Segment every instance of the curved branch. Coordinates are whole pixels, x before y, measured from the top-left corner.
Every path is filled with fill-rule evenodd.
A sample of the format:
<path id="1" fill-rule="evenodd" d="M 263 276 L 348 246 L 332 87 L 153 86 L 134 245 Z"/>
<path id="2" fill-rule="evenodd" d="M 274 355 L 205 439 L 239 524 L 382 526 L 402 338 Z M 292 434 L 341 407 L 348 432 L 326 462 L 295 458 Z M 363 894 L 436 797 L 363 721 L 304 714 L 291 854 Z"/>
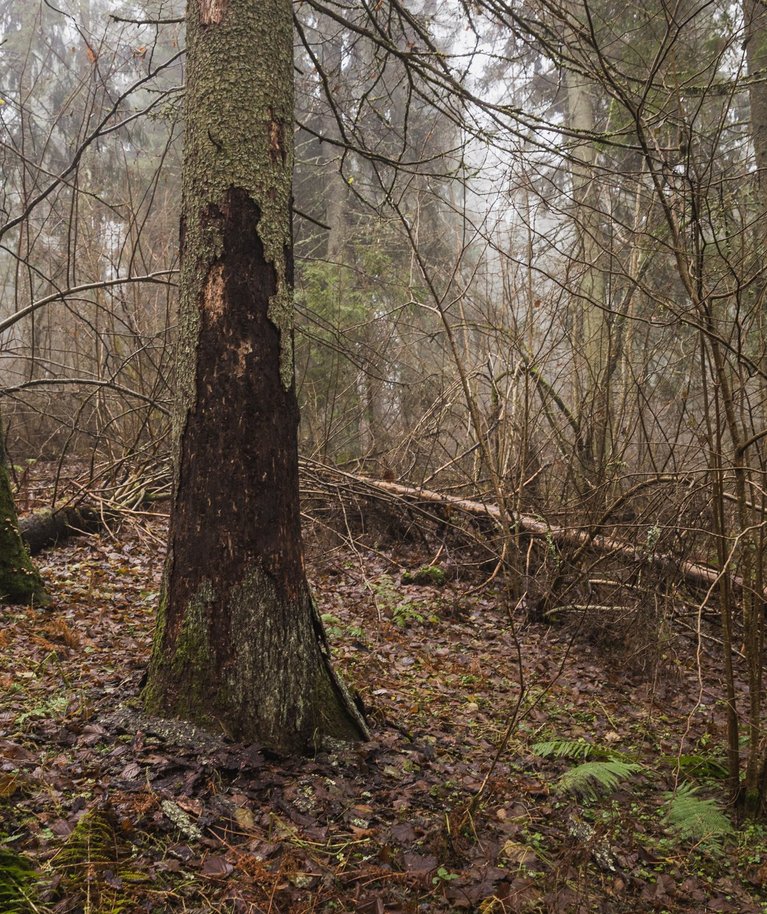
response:
<path id="1" fill-rule="evenodd" d="M 112 280 L 106 280 L 89 283 L 56 292 L 34 302 L 11 315 L 0 322 L 0 334 L 21 320 L 48 304 L 68 298 L 79 294 L 97 289 L 109 288 L 119 285 L 131 283 L 144 282 L 171 285 L 175 284 L 161 277 L 175 275 L 179 271 L 174 269 L 162 271 L 135 277 L 128 277 Z"/>
<path id="2" fill-rule="evenodd" d="M 97 379 L 71 378 L 51 378 L 49 379 L 33 379 L 14 386 L 0 389 L 0 396 L 7 396 L 17 392 L 35 387 L 64 385 L 65 386 L 92 386 L 106 388 L 140 400 L 150 405 L 169 417 L 171 413 L 168 408 L 163 406 L 155 400 L 146 395 L 110 381 Z"/>

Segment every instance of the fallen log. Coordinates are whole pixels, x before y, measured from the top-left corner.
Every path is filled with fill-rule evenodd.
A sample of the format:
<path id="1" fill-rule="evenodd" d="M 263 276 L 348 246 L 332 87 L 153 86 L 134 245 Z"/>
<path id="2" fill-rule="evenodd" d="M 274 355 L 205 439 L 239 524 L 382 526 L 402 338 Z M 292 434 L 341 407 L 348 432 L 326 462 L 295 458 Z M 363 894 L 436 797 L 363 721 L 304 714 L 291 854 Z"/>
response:
<path id="1" fill-rule="evenodd" d="M 531 516 L 521 515 L 514 518 L 520 532 L 546 539 L 560 548 L 589 548 L 606 555 L 618 555 L 627 560 L 647 565 L 669 575 L 678 575 L 690 584 L 708 589 L 717 584 L 724 572 L 704 563 L 682 559 L 671 554 L 646 551 L 635 545 L 582 528 L 553 526 Z M 357 495 L 383 493 L 409 503 L 438 506 L 489 519 L 500 526 L 502 518 L 498 507 L 429 490 L 407 486 L 392 482 L 353 475 L 327 467 L 321 468 L 338 479 L 335 485 L 341 486 L 341 479 L 346 478 L 348 485 Z M 744 584 L 741 578 L 731 575 L 729 580 L 741 590 Z"/>
<path id="2" fill-rule="evenodd" d="M 727 572 L 701 562 L 680 558 L 674 554 L 648 551 L 634 544 L 579 527 L 552 526 L 537 518 L 521 514 L 515 520 L 519 530 L 527 535 L 546 539 L 560 548 L 590 549 L 606 555 L 615 554 L 627 560 L 654 568 L 667 575 L 680 577 L 689 584 L 707 589 L 713 588 Z M 319 482 L 327 495 L 329 489 L 348 497 L 381 498 L 399 500 L 419 508 L 428 515 L 428 506 L 444 508 L 487 519 L 500 527 L 501 515 L 497 506 L 379 479 L 356 475 L 310 459 L 301 458 L 302 496 L 307 496 L 307 482 Z M 100 512 L 83 508 L 63 510 L 86 511 L 82 517 L 73 516 L 71 524 L 65 517 L 53 524 L 58 531 L 55 537 L 37 537 L 31 528 L 47 529 L 36 514 L 22 521 L 22 534 L 32 553 L 55 543 L 65 536 L 83 532 L 96 532 L 103 524 Z M 742 577 L 730 574 L 728 579 L 738 590 L 743 588 Z M 158 479 L 167 486 L 167 473 L 160 473 Z M 431 514 L 431 519 L 439 523 L 442 518 Z M 64 512 L 54 512 L 54 518 Z"/>
<path id="3" fill-rule="evenodd" d="M 22 538 L 30 554 L 35 555 L 46 549 L 56 545 L 69 537 L 86 533 L 94 533 L 100 531 L 104 525 L 102 513 L 91 507 L 82 505 L 65 507 L 54 511 L 41 511 L 20 519 L 19 525 Z"/>

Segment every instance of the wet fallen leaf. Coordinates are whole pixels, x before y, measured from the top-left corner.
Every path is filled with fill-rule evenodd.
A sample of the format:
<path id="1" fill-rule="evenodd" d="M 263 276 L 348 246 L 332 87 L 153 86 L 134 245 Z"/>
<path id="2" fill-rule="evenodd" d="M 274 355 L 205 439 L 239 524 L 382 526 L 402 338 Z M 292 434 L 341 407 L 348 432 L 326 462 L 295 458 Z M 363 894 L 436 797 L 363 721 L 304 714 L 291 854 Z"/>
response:
<path id="1" fill-rule="evenodd" d="M 234 812 L 234 818 L 241 829 L 250 830 L 255 827 L 255 817 L 250 809 L 243 807 L 235 807 Z"/>
<path id="2" fill-rule="evenodd" d="M 234 871 L 234 866 L 227 861 L 224 857 L 218 856 L 208 856 L 204 861 L 201 870 L 201 874 L 214 878 L 224 878 L 230 875 Z"/>

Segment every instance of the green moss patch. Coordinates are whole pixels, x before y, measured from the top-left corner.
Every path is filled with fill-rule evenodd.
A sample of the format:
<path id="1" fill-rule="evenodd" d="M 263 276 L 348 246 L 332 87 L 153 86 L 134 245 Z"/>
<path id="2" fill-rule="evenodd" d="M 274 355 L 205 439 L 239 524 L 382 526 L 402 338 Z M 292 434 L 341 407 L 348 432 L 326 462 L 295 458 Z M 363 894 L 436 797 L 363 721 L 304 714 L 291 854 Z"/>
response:
<path id="1" fill-rule="evenodd" d="M 447 581 L 447 575 L 444 569 L 433 565 L 424 565 L 413 571 L 409 571 L 402 574 L 401 580 L 403 584 L 411 584 L 421 586 L 433 586 L 442 587 Z"/>

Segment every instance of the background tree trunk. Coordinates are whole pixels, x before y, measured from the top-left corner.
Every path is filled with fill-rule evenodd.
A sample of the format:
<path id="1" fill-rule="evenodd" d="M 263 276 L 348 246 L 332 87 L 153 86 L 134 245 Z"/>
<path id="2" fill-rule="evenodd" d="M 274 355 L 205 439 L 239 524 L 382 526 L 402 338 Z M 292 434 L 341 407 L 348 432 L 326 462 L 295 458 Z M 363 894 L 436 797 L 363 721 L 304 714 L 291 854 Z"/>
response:
<path id="1" fill-rule="evenodd" d="M 757 170 L 758 202 L 762 215 L 767 211 L 767 84 L 765 84 L 765 70 L 767 70 L 767 8 L 757 0 L 744 0 L 743 6 L 744 24 L 744 41 L 749 74 L 753 81 L 749 85 L 750 115 L 751 129 L 754 147 L 754 156 Z M 762 241 L 767 232 L 762 224 Z"/>
<path id="2" fill-rule="evenodd" d="M 609 406 L 608 373 L 611 350 L 610 330 L 605 312 L 607 293 L 605 279 L 605 248 L 602 226 L 601 196 L 605 191 L 600 185 L 597 163 L 597 147 L 589 138 L 572 143 L 570 164 L 576 242 L 575 257 L 577 273 L 574 292 L 574 363 L 576 367 L 576 411 L 581 429 L 578 453 L 580 464 L 578 470 L 586 492 L 591 485 L 603 483 L 611 445 Z M 587 136 L 596 133 L 594 85 L 581 74 L 566 71 L 568 127 Z M 565 32 L 570 43 L 576 43 L 575 35 L 568 28 Z"/>
<path id="3" fill-rule="evenodd" d="M 256 741 L 285 751 L 302 751 L 325 735 L 354 739 L 365 735 L 365 726 L 330 667 L 322 627 L 305 578 L 299 516 L 297 438 L 298 413 L 293 380 L 291 190 L 293 159 L 292 21 L 290 0 L 190 0 L 187 19 L 189 53 L 183 182 L 181 311 L 178 368 L 177 465 L 168 557 L 146 697 L 150 708 L 221 729 L 236 738 Z"/>

